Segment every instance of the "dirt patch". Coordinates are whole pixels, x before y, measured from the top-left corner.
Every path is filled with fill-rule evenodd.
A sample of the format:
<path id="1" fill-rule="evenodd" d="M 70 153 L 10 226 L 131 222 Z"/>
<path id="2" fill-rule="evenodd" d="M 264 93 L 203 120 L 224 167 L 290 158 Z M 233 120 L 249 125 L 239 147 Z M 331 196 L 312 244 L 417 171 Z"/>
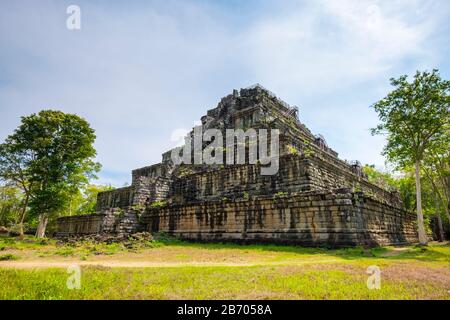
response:
<path id="1" fill-rule="evenodd" d="M 394 248 L 393 248 L 387 252 L 384 253 L 379 256 L 384 257 L 390 257 L 397 256 L 403 253 L 409 252 L 412 251 L 408 248 L 400 247 L 396 247 Z"/>
<path id="2" fill-rule="evenodd" d="M 391 280 L 399 280 L 397 279 L 419 282 L 431 282 L 439 284 L 449 289 L 450 291 L 450 265 L 445 266 L 441 267 L 433 267 L 433 268 L 422 266 L 417 264 L 399 263 L 395 263 L 382 268 L 381 272 L 384 279 Z"/>

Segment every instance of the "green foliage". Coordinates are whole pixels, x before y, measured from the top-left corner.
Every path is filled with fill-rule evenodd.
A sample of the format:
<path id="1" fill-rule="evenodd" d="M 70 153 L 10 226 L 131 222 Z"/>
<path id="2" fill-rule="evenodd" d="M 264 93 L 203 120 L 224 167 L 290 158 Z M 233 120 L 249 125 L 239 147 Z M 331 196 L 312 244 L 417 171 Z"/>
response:
<path id="1" fill-rule="evenodd" d="M 141 212 L 141 211 L 145 210 L 145 205 L 139 204 L 132 206 L 132 209 L 135 211 Z"/>
<path id="2" fill-rule="evenodd" d="M 273 197 L 275 199 L 279 199 L 284 198 L 288 196 L 288 193 L 286 192 L 278 192 L 274 194 Z"/>
<path id="3" fill-rule="evenodd" d="M 185 166 L 180 166 L 179 169 L 178 174 L 180 178 L 185 177 L 194 173 L 194 171 L 191 167 Z"/>
<path id="4" fill-rule="evenodd" d="M 4 248 L 4 250 L 8 249 L 21 250 L 36 249 L 40 249 L 45 246 L 50 245 L 55 245 L 56 241 L 51 239 L 45 238 L 38 239 L 32 236 L 25 235 L 23 241 L 18 238 L 1 236 L 0 239 L 0 247 Z"/>
<path id="5" fill-rule="evenodd" d="M 421 165 L 426 153 L 436 154 L 436 150 L 444 148 L 448 149 L 450 142 L 450 81 L 442 80 L 437 70 L 430 72 L 416 72 L 412 82 L 407 82 L 407 76 L 402 76 L 397 79 L 391 79 L 391 84 L 396 88 L 383 99 L 373 105 L 381 122 L 376 128 L 372 129 L 372 134 L 387 134 L 387 143 L 383 152 L 389 161 L 396 164 L 399 169 L 415 165 L 417 215 L 418 221 L 417 225 L 418 229 L 419 242 L 423 245 L 427 244 L 423 215 L 421 189 Z"/>
<path id="6" fill-rule="evenodd" d="M 14 224 L 18 218 L 20 214 L 22 207 L 23 198 L 23 194 L 20 189 L 12 185 L 0 185 L 0 226 L 10 226 Z"/>
<path id="7" fill-rule="evenodd" d="M 422 166 L 426 183 L 431 191 L 432 190 L 434 194 L 434 210 L 436 215 L 440 215 L 442 220 L 447 219 L 450 223 L 450 215 L 449 211 L 450 207 L 450 148 L 447 147 L 437 148 L 432 152 L 426 152 Z"/>
<path id="8" fill-rule="evenodd" d="M 422 160 L 426 151 L 444 145 L 449 146 L 448 136 L 450 113 L 450 81 L 442 80 L 437 70 L 430 72 L 417 72 L 412 82 L 407 82 L 407 76 L 402 76 L 397 79 L 391 79 L 391 84 L 396 88 L 384 98 L 373 105 L 381 122 L 376 128 L 372 129 L 372 134 L 387 134 L 387 144 L 383 151 L 387 158 L 401 168 L 406 167 Z"/>
<path id="9" fill-rule="evenodd" d="M 376 169 L 374 165 L 365 165 L 363 168 L 364 173 L 366 173 L 370 182 L 384 189 L 388 190 L 396 187 L 396 181 L 392 175 L 388 172 L 382 172 Z"/>
<path id="10" fill-rule="evenodd" d="M 415 178 L 412 169 L 404 169 L 402 176 L 395 180 L 395 184 L 400 194 L 400 196 L 406 209 L 407 210 L 413 212 L 416 210 L 416 201 L 415 182 Z"/>
<path id="11" fill-rule="evenodd" d="M 306 140 L 304 140 L 304 145 L 302 151 L 303 155 L 307 157 L 311 157 L 314 153 L 313 149 L 312 149 L 310 141 Z"/>
<path id="12" fill-rule="evenodd" d="M 50 110 L 43 110 L 37 114 L 33 114 L 22 118 L 21 125 L 6 140 L 0 147 L 0 175 L 3 179 L 21 183 L 23 187 L 31 196 L 29 205 L 31 215 L 51 217 L 55 216 L 66 208 L 72 196 L 94 176 L 101 166 L 93 161 L 96 154 L 93 144 L 95 139 L 94 131 L 84 119 L 76 115 Z"/>
<path id="13" fill-rule="evenodd" d="M 124 216 L 125 212 L 122 208 L 114 208 L 113 214 L 118 217 L 121 218 Z"/>
<path id="14" fill-rule="evenodd" d="M 357 193 L 357 192 L 361 192 L 363 191 L 360 183 L 358 182 L 359 183 L 354 183 L 352 188 L 352 192 Z"/>
<path id="15" fill-rule="evenodd" d="M 89 184 L 83 188 L 81 192 L 82 194 L 81 200 L 78 204 L 76 208 L 76 214 L 80 215 L 85 214 L 92 214 L 96 212 L 97 199 L 97 195 L 101 192 L 109 191 L 115 189 L 110 185 L 101 185 Z"/>
<path id="16" fill-rule="evenodd" d="M 404 170 L 396 175 L 386 172 L 382 172 L 378 170 L 373 166 L 366 165 L 363 170 L 368 176 L 369 181 L 387 190 L 394 189 L 398 191 L 406 210 L 412 212 L 416 211 L 416 199 L 415 184 L 414 169 L 411 167 L 402 169 Z M 435 200 L 435 193 L 429 181 L 424 180 L 422 184 L 422 195 L 423 209 L 425 217 L 425 225 L 427 226 L 428 217 L 436 213 Z"/>
<path id="17" fill-rule="evenodd" d="M 293 154 L 297 155 L 299 153 L 297 148 L 296 147 L 292 145 L 288 145 L 287 147 L 288 151 L 288 154 Z"/>
<path id="18" fill-rule="evenodd" d="M 167 201 L 155 201 L 150 204 L 151 209 L 152 208 L 159 208 L 167 206 Z"/>

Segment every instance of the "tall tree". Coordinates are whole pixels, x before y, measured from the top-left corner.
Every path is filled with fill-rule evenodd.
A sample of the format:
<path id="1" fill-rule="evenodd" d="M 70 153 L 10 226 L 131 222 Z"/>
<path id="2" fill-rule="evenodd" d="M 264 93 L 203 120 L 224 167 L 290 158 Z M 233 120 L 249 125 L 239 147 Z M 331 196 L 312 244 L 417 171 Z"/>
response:
<path id="1" fill-rule="evenodd" d="M 96 154 L 93 144 L 95 140 L 94 130 L 90 127 L 88 122 L 79 116 L 51 110 L 45 110 L 22 118 L 22 123 L 6 140 L 0 147 L 0 163 L 11 163 L 8 159 L 21 159 L 21 170 L 5 171 L 11 174 L 4 178 L 15 179 L 21 171 L 25 178 L 30 197 L 29 202 L 30 214 L 38 216 L 39 221 L 36 236 L 41 237 L 45 236 L 45 231 L 49 218 L 58 214 L 66 205 L 72 194 L 76 193 L 80 187 L 88 183 L 89 179 L 93 177 L 95 173 L 101 166 L 93 160 Z"/>
<path id="2" fill-rule="evenodd" d="M 417 217 L 419 242 L 423 245 L 427 245 L 427 238 L 423 218 L 421 188 L 421 166 L 425 152 L 432 152 L 436 148 L 449 143 L 446 139 L 446 133 L 449 129 L 450 107 L 450 81 L 441 79 L 438 71 L 434 70 L 430 72 L 421 72 L 417 71 L 412 81 L 408 82 L 406 74 L 396 79 L 391 79 L 391 84 L 396 88 L 384 98 L 373 105 L 381 123 L 376 128 L 372 129 L 372 134 L 387 134 L 387 144 L 384 149 L 384 155 L 399 167 L 404 167 L 414 164 L 415 170 Z"/>
<path id="3" fill-rule="evenodd" d="M 437 219 L 441 240 L 443 240 L 443 226 L 441 214 L 442 210 L 444 212 L 447 219 L 450 223 L 449 196 L 449 189 L 450 187 L 448 183 L 450 176 L 450 149 L 442 147 L 443 148 L 436 148 L 433 153 L 426 151 L 423 163 L 423 171 L 427 180 L 430 185 L 434 195 L 436 212 L 435 213 Z M 450 131 L 446 133 L 450 135 Z"/>
<path id="4" fill-rule="evenodd" d="M 450 177 L 450 150 L 446 147 L 442 146 L 442 148 L 432 150 L 435 152 L 426 152 L 423 163 L 423 170 L 427 179 L 430 182 L 437 199 L 443 208 L 448 220 L 450 221 L 449 203 Z M 450 137 L 446 139 L 450 141 Z M 448 132 L 449 136 L 450 132 Z"/>
<path id="5" fill-rule="evenodd" d="M 6 226 L 8 227 L 16 223 L 19 218 L 20 220 L 20 214 L 22 206 L 23 195 L 20 189 L 13 184 L 8 185 L 6 184 L 0 184 L 0 226 Z"/>
<path id="6" fill-rule="evenodd" d="M 20 188 L 24 195 L 20 215 L 18 220 L 19 232 L 21 239 L 24 235 L 23 225 L 27 211 L 30 198 L 31 198 L 31 190 L 32 184 L 30 181 L 30 177 L 29 166 L 34 157 L 32 153 L 26 150 L 16 148 L 16 145 L 5 143 L 0 145 L 0 177 L 9 184 Z"/>

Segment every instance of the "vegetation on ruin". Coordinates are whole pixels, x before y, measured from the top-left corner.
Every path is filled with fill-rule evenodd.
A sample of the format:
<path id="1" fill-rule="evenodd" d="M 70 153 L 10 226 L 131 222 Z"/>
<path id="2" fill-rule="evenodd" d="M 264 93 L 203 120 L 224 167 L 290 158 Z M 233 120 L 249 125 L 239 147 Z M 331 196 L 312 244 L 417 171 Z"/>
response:
<path id="1" fill-rule="evenodd" d="M 283 192 L 282 191 L 275 193 L 273 196 L 274 199 L 279 199 L 286 198 L 289 194 L 287 192 Z"/>
<path id="2" fill-rule="evenodd" d="M 167 201 L 159 200 L 160 201 L 155 201 L 150 204 L 150 207 L 153 208 L 161 208 L 167 206 Z"/>
<path id="3" fill-rule="evenodd" d="M 288 154 L 295 154 L 295 155 L 299 154 L 299 153 L 298 149 L 294 146 L 293 145 L 289 145 L 287 146 L 288 152 Z"/>
<path id="4" fill-rule="evenodd" d="M 106 244 L 83 242 L 60 244 L 53 240 L 40 241 L 27 236 L 24 240 L 1 237 L 2 255 L 11 254 L 19 259 L 0 261 L 0 277 L 2 281 L 0 288 L 0 299 L 450 299 L 448 292 L 450 284 L 450 245 L 433 243 L 426 247 L 417 246 L 335 249 L 269 245 L 249 245 L 184 242 L 161 233 L 145 247 L 135 248 L 116 243 Z M 70 290 L 65 286 L 68 276 L 66 267 L 74 262 L 82 267 L 81 290 Z M 381 270 L 381 289 L 368 290 L 366 283 L 368 278 L 367 267 L 377 265 Z"/>

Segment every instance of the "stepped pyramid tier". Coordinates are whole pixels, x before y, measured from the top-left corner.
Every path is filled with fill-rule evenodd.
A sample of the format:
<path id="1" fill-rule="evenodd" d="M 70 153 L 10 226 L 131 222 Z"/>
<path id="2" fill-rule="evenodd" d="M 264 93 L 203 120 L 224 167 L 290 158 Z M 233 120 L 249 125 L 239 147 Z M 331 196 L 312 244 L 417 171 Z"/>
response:
<path id="1" fill-rule="evenodd" d="M 220 241 L 284 243 L 312 246 L 341 246 L 398 244 L 415 242 L 417 237 L 414 227 L 414 215 L 404 210 L 398 193 L 394 190 L 386 190 L 369 182 L 358 161 L 349 163 L 338 158 L 338 153 L 329 147 L 322 135 L 314 135 L 299 119 L 299 109 L 284 102 L 259 84 L 233 93 L 221 99 L 216 108 L 210 109 L 201 119 L 201 126 L 195 127 L 188 135 L 187 140 L 193 147 L 195 132 L 205 133 L 209 128 L 221 131 L 225 146 L 227 130 L 277 130 L 279 134 L 279 152 L 276 160 L 278 170 L 272 175 L 261 174 L 263 166 L 258 152 L 256 162 L 235 164 L 174 163 L 172 154 L 181 152 L 179 148 L 165 152 L 160 163 L 132 171 L 132 182 L 130 186 L 98 194 L 97 213 L 93 215 L 63 217 L 58 220 L 58 236 L 70 236 L 92 234 L 114 234 L 122 236 L 141 231 L 170 233 L 181 238 L 199 241 Z M 249 158 L 251 147 L 248 142 L 244 148 L 246 159 Z M 202 151 L 213 142 L 201 141 Z M 222 149 L 225 157 L 230 150 L 228 146 Z M 236 159 L 237 146 L 231 152 Z"/>

